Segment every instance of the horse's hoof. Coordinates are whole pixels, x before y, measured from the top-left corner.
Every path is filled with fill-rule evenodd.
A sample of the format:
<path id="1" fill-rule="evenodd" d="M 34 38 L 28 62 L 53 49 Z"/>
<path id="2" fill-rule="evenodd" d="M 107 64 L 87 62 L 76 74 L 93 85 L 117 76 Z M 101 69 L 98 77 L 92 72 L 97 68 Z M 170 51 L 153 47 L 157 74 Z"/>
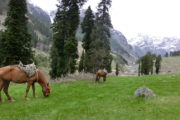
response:
<path id="1" fill-rule="evenodd" d="M 10 97 L 8 100 L 12 102 L 16 101 L 15 100 L 14 98 Z"/>
<path id="2" fill-rule="evenodd" d="M 15 99 L 10 99 L 11 102 L 15 102 Z"/>
<path id="3" fill-rule="evenodd" d="M 27 98 L 25 98 L 26 101 L 27 99 L 27 101 L 31 99 Z"/>
<path id="4" fill-rule="evenodd" d="M 2 99 L 0 99 L 0 102 L 4 102 L 4 100 Z"/>

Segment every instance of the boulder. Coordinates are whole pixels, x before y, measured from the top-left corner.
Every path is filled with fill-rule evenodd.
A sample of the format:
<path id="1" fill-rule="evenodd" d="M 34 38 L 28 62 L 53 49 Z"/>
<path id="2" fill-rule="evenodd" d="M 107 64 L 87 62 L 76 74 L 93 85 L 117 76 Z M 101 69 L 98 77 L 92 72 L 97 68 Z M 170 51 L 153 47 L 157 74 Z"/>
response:
<path id="1" fill-rule="evenodd" d="M 145 98 L 154 97 L 156 96 L 152 90 L 146 87 L 141 87 L 137 89 L 134 94 L 135 97 L 141 97 Z"/>

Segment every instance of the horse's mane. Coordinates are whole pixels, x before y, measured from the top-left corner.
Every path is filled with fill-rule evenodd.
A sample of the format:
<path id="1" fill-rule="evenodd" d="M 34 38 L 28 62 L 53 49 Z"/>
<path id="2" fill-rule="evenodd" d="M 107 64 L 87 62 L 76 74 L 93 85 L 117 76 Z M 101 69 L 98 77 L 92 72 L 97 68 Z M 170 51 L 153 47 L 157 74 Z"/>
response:
<path id="1" fill-rule="evenodd" d="M 37 75 L 38 79 L 36 80 L 39 82 L 43 82 L 44 84 L 48 83 L 47 79 L 46 78 L 41 71 L 38 70 L 37 73 L 38 77 Z"/>

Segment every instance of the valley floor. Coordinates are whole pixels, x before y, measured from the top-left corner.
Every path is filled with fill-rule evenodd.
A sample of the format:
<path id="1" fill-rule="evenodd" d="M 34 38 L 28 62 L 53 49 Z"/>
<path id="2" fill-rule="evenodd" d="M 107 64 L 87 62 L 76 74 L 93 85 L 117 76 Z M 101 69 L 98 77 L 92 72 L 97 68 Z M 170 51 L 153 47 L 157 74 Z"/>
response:
<path id="1" fill-rule="evenodd" d="M 38 98 L 32 98 L 32 93 L 28 95 L 30 95 L 30 100 L 26 102 L 23 98 L 25 92 L 26 84 L 10 86 L 10 94 L 17 100 L 14 102 L 10 102 L 5 99 L 4 103 L 0 103 L 0 120 L 65 120 L 180 120 L 180 75 L 160 75 L 158 76 L 129 77 L 109 77 L 106 83 L 94 83 L 94 81 L 79 81 L 67 83 L 55 84 L 51 84 L 51 88 L 52 90 L 51 94 L 47 99 L 42 96 L 41 90 L 39 85 L 36 85 L 37 89 L 37 94 Z M 145 99 L 141 98 L 136 98 L 133 96 L 136 89 L 142 86 L 146 86 L 153 90 L 157 96 L 157 97 Z M 1 96 L 4 98 L 6 97 L 3 95 Z"/>

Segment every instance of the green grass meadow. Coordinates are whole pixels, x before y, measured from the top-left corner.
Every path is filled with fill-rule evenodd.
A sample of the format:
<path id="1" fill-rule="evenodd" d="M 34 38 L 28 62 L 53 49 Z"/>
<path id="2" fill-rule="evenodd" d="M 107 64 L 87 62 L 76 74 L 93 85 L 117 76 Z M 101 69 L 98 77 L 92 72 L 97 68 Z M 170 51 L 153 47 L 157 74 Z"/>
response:
<path id="1" fill-rule="evenodd" d="M 180 75 L 161 75 L 159 76 L 130 77 L 109 77 L 106 83 L 94 83 L 94 81 L 88 81 L 86 80 L 67 83 L 51 84 L 51 94 L 48 98 L 44 98 L 39 85 L 36 85 L 37 90 L 36 91 L 38 97 L 33 99 L 32 94 L 32 90 L 29 95 L 30 100 L 26 102 L 23 98 L 25 92 L 26 84 L 16 85 L 11 85 L 9 90 L 10 94 L 17 100 L 14 102 L 9 102 L 3 93 L 2 97 L 4 98 L 4 102 L 0 104 L 0 120 L 180 120 Z M 136 89 L 142 86 L 146 86 L 153 90 L 158 97 L 142 99 L 144 98 L 136 98 L 133 96 Z"/>

